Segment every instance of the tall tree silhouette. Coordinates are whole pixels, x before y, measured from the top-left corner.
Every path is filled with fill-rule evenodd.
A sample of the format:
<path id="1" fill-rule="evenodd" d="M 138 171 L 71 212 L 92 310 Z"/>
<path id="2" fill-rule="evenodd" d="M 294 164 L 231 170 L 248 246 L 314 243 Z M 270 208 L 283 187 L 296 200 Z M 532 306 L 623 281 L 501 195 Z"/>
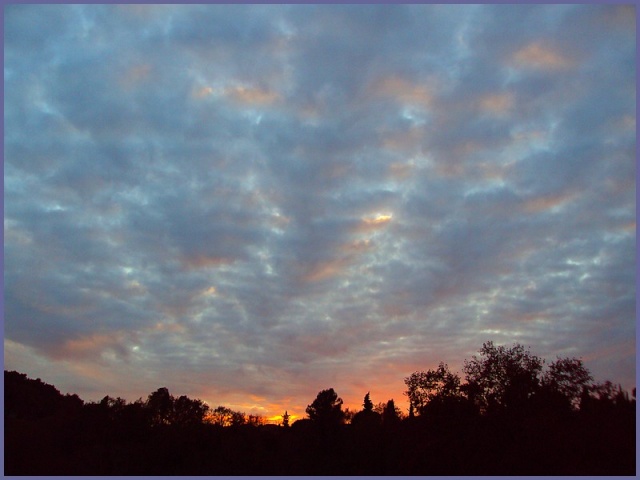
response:
<path id="1" fill-rule="evenodd" d="M 382 421 L 383 425 L 395 425 L 399 423 L 401 419 L 401 411 L 396 407 L 393 399 L 387 400 L 387 402 L 382 413 Z"/>
<path id="2" fill-rule="evenodd" d="M 315 400 L 306 408 L 306 412 L 310 419 L 322 426 L 331 426 L 341 424 L 344 418 L 344 413 L 342 410 L 343 399 L 339 398 L 333 387 L 319 392 Z"/>
<path id="3" fill-rule="evenodd" d="M 370 392 L 367 392 L 367 393 L 364 398 L 363 403 L 363 411 L 368 412 L 373 412 L 373 407 L 374 407 L 373 403 L 370 398 Z"/>
<path id="4" fill-rule="evenodd" d="M 381 422 L 381 417 L 380 413 L 376 412 L 375 409 L 376 408 L 371 400 L 370 395 L 368 391 L 363 400 L 363 410 L 356 412 L 351 421 L 351 424 L 357 426 L 361 425 L 372 426 L 379 425 Z"/>

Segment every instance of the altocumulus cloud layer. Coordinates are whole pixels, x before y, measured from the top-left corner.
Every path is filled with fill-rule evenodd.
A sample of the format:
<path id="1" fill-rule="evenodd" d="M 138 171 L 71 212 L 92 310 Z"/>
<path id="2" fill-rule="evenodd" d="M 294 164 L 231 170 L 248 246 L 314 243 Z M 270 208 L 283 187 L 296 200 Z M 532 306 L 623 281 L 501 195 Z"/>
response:
<path id="1" fill-rule="evenodd" d="M 403 378 L 414 370 L 434 367 L 441 359 L 457 370 L 487 340 L 530 345 L 533 352 L 552 361 L 556 355 L 582 357 L 596 377 L 635 386 L 635 8 L 620 6 L 136 6 L 20 5 L 5 8 L 5 248 L 5 368 L 23 371 L 90 400 L 117 394 L 131 401 L 164 385 L 174 392 L 265 415 L 302 411 L 320 389 L 332 387 L 355 408 L 369 389 L 375 401 L 402 400 Z"/>

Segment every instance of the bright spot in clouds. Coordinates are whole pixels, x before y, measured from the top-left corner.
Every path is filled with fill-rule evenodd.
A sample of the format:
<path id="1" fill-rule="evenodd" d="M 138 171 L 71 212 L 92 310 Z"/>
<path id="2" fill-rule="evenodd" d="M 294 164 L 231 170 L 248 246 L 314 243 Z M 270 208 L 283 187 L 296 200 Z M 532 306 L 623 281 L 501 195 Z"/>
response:
<path id="1" fill-rule="evenodd" d="M 213 296 L 215 295 L 217 291 L 215 287 L 212 286 L 203 291 L 203 295 L 206 296 Z"/>
<path id="2" fill-rule="evenodd" d="M 390 214 L 383 214 L 379 213 L 372 217 L 368 217 L 363 219 L 364 222 L 370 225 L 377 225 L 384 224 L 388 222 L 392 219 L 392 215 Z"/>

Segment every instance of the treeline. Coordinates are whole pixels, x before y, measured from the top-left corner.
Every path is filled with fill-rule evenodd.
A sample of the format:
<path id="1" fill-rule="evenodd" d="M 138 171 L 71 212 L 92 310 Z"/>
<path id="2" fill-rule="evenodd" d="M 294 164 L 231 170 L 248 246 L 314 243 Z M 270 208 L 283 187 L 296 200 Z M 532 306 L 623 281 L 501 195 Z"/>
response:
<path id="1" fill-rule="evenodd" d="M 76 414 L 82 410 L 89 416 L 104 417 L 115 423 L 120 422 L 145 426 L 174 425 L 179 426 L 208 424 L 226 427 L 246 424 L 257 426 L 267 423 L 264 417 L 233 410 L 223 405 L 213 409 L 200 399 L 191 399 L 185 395 L 175 398 L 165 386 L 150 394 L 145 401 L 141 398 L 131 403 L 119 397 L 106 396 L 98 402 L 90 402 L 86 403 L 75 394 L 63 396 L 54 386 L 44 383 L 40 379 L 32 380 L 24 374 L 13 371 L 5 371 L 5 418 L 14 419 L 22 419 L 29 418 L 40 419 L 53 415 L 63 415 Z"/>
<path id="2" fill-rule="evenodd" d="M 393 399 L 375 404 L 367 391 L 360 410 L 343 409 L 343 402 L 333 388 L 322 390 L 306 409 L 307 417 L 289 425 L 289 414 L 284 411 L 280 425 L 268 425 L 263 418 L 220 406 L 213 409 L 200 400 L 173 396 L 165 387 L 133 402 L 107 396 L 98 402 L 84 402 L 76 395 L 62 395 L 55 387 L 17 372 L 5 372 L 5 475 L 615 475 L 635 475 L 635 388 L 631 395 L 609 382 L 596 383 L 580 359 L 559 358 L 549 364 L 517 344 L 510 348 L 486 342 L 477 355 L 464 362 L 463 378 L 442 362 L 436 369 L 415 372 L 404 379 L 410 406 L 408 412 L 399 411 Z"/>

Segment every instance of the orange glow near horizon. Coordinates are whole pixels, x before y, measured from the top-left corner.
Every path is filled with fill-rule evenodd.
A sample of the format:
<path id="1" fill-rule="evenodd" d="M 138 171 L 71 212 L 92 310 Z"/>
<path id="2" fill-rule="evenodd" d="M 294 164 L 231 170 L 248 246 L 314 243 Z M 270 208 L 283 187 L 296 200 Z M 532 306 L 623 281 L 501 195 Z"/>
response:
<path id="1" fill-rule="evenodd" d="M 253 411 L 247 408 L 246 415 L 252 414 L 261 416 L 268 424 L 281 424 L 285 410 L 289 416 L 289 426 L 297 420 L 309 418 L 305 411 L 306 405 L 300 408 L 290 408 L 283 404 L 280 408 L 276 408 L 272 407 L 264 413 Z M 371 396 L 374 404 L 385 403 L 389 400 L 393 399 L 396 406 L 406 415 L 408 411 L 408 404 L 404 395 L 400 392 L 385 394 L 371 392 Z M 340 393 L 338 389 L 335 390 L 343 400 L 342 411 L 348 410 L 355 413 L 362 410 L 363 399 L 367 391 L 362 392 L 362 398 L 350 398 L 348 402 Z M 308 399 L 307 404 L 311 404 L 316 397 Z"/>
<path id="2" fill-rule="evenodd" d="M 343 401 L 342 410 L 348 410 L 355 413 L 362 410 L 364 396 L 369 392 L 374 405 L 393 399 L 396 405 L 405 415 L 409 407 L 406 395 L 402 394 L 405 390 L 403 379 L 416 370 L 435 368 L 435 364 L 416 365 L 400 362 L 396 365 L 382 366 L 386 371 L 382 378 L 361 379 L 344 383 L 339 381 L 332 383 L 319 383 L 307 393 L 298 392 L 295 396 L 288 395 L 276 399 L 244 392 L 222 394 L 212 390 L 191 398 L 201 398 L 212 410 L 221 405 L 246 415 L 257 415 L 263 418 L 268 424 L 278 424 L 282 422 L 282 417 L 286 410 L 289 416 L 289 425 L 298 420 L 308 418 L 305 410 L 314 400 L 319 392 L 332 387 Z M 170 391 L 174 396 L 182 393 Z"/>

